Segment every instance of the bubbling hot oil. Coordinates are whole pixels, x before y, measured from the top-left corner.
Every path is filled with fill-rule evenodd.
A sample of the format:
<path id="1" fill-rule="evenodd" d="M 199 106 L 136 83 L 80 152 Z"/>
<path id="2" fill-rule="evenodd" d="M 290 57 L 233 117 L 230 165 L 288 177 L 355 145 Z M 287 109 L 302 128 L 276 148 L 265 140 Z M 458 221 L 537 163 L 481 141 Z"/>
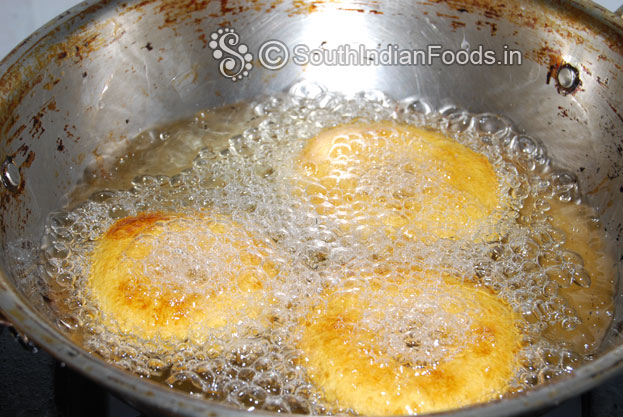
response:
<path id="1" fill-rule="evenodd" d="M 574 175 L 554 168 L 539 142 L 515 132 L 508 122 L 495 114 L 472 114 L 451 106 L 435 110 L 422 100 L 394 101 L 377 92 L 348 97 L 325 92 L 311 96 L 307 87 L 296 86 L 287 94 L 232 108 L 199 113 L 195 118 L 140 135 L 125 154 L 107 160 L 105 176 L 89 173 L 74 195 L 75 207 L 49 216 L 43 241 L 44 269 L 49 277 L 49 298 L 55 300 L 60 317 L 57 323 L 79 342 L 116 365 L 196 395 L 248 409 L 319 414 L 353 411 L 339 403 L 326 401 L 322 388 L 311 383 L 298 347 L 302 323 L 327 292 L 346 292 L 374 277 L 399 277 L 406 270 L 454 277 L 490 292 L 508 303 L 521 319 L 522 346 L 518 356 L 519 365 L 505 395 L 524 391 L 573 371 L 597 349 L 612 318 L 615 269 L 598 220 L 591 208 L 582 203 Z M 145 339 L 109 323 L 100 310 L 89 287 L 90 257 L 97 241 L 117 220 L 147 212 L 173 212 L 188 216 L 210 211 L 229 218 L 248 232 L 274 244 L 280 279 L 271 280 L 261 287 L 265 320 L 250 316 L 232 317 L 226 332 L 206 326 L 197 330 L 202 337 L 164 338 L 157 336 Z M 501 208 L 496 233 L 436 239 L 412 239 L 409 233 L 390 234 L 343 227 L 343 220 L 330 211 L 323 213 L 301 184 L 297 161 L 307 142 L 324 129 L 343 124 L 390 121 L 439 131 L 491 161 L 507 203 Z M 439 287 L 419 285 L 417 304 L 398 303 L 388 310 L 383 296 L 374 299 L 361 326 L 383 337 L 386 353 L 408 365 L 432 366 L 452 359 L 461 343 L 470 343 L 469 329 L 476 310 L 453 315 L 442 306 L 453 302 L 451 294 L 439 294 Z M 218 256 L 245 245 L 232 234 L 223 248 L 216 241 L 206 261 L 193 244 L 159 249 L 131 261 L 147 271 L 157 265 L 168 268 L 177 285 L 197 292 L 192 276 L 205 266 L 214 277 L 228 268 Z M 386 167 L 383 175 L 365 175 L 366 187 L 378 191 L 386 203 L 405 210 L 405 199 L 383 190 L 412 181 L 403 170 Z M 392 294 L 411 290 L 412 285 L 387 278 L 375 292 L 383 294 L 385 284 Z M 354 216 L 365 224 L 366 209 L 351 204 Z M 102 189 L 113 180 L 120 190 Z M 177 239 L 186 242 L 201 238 L 183 235 Z M 153 240 L 148 232 L 135 238 Z M 383 362 L 386 356 L 372 357 L 373 361 Z M 228 291 L 217 278 L 219 291 Z M 409 194 L 411 204 L 418 193 Z M 452 329 L 442 334 L 434 329 Z"/>

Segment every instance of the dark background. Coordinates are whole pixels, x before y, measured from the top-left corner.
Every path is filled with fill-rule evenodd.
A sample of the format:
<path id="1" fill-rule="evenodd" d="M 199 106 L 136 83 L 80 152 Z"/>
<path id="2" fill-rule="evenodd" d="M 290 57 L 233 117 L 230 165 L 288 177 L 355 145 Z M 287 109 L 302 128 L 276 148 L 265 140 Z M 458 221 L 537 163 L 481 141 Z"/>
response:
<path id="1" fill-rule="evenodd" d="M 0 417 L 147 417 L 121 401 L 100 386 L 67 367 L 62 365 L 43 350 L 31 353 L 18 343 L 9 329 L 0 327 Z M 544 417 L 623 417 L 623 375 L 584 395 L 567 401 L 544 415 Z"/>

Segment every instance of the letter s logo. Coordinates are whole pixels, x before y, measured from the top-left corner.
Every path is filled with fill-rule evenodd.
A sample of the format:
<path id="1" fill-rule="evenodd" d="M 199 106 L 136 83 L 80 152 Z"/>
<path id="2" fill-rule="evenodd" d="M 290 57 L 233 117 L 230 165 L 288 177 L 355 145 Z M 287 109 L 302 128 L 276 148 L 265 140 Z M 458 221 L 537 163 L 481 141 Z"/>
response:
<path id="1" fill-rule="evenodd" d="M 240 38 L 233 28 L 219 29 L 210 35 L 211 39 L 208 45 L 213 51 L 212 56 L 219 61 L 219 72 L 224 76 L 231 79 L 234 82 L 248 76 L 249 72 L 253 66 L 251 62 L 253 55 L 249 53 L 247 45 L 243 44 L 239 44 Z"/>

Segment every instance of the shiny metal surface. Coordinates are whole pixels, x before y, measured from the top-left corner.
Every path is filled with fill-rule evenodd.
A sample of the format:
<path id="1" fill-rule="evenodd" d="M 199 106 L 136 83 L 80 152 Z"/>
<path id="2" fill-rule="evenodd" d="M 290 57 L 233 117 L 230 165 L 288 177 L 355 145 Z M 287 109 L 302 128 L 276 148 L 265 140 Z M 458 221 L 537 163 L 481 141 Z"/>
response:
<path id="1" fill-rule="evenodd" d="M 9 157 L 19 169 L 20 182 L 16 193 L 0 185 L 0 249 L 1 255 L 0 308 L 15 326 L 57 357 L 144 408 L 170 415 L 234 416 L 242 412 L 175 392 L 112 367 L 73 344 L 53 324 L 54 318 L 45 300 L 31 289 L 42 284 L 37 267 L 39 242 L 46 214 L 65 205 L 67 194 L 85 174 L 106 176 L 112 162 L 142 129 L 192 115 L 199 110 L 280 92 L 301 79 L 320 83 L 335 91 L 350 93 L 366 90 L 380 90 L 395 98 L 420 97 L 439 107 L 450 101 L 471 111 L 500 113 L 547 146 L 557 166 L 574 171 L 591 203 L 600 209 L 602 221 L 612 236 L 619 258 L 623 251 L 618 241 L 623 217 L 623 30 L 616 16 L 587 2 L 453 1 L 441 3 L 432 0 L 423 2 L 370 0 L 297 2 L 282 1 L 231 2 L 113 1 L 83 3 L 41 28 L 0 63 L 0 161 Z M 382 47 L 393 44 L 405 49 L 421 49 L 433 44 L 452 49 L 484 47 L 502 53 L 506 47 L 522 51 L 523 64 L 486 66 L 433 64 L 412 66 L 300 66 L 290 62 L 278 71 L 266 70 L 256 58 L 248 77 L 235 82 L 221 75 L 209 45 L 211 32 L 230 25 L 253 53 L 267 40 L 279 40 L 290 48 L 301 43 L 312 48 L 336 49 L 339 45 Z M 616 321 L 598 359 L 580 369 L 572 377 L 516 398 L 446 413 L 455 416 L 487 416 L 520 414 L 552 404 L 588 389 L 623 368 L 623 302 L 619 296 Z M 581 84 L 573 93 L 563 94 L 558 87 L 558 69 L 567 63 L 578 69 Z"/>

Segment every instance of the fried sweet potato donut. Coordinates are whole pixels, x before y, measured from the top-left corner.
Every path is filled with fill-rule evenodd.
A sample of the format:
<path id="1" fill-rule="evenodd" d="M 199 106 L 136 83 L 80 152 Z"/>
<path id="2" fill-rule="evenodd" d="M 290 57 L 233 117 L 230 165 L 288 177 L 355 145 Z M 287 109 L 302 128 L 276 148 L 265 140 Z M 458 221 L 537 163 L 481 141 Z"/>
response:
<path id="1" fill-rule="evenodd" d="M 278 274 L 278 265 L 270 245 L 247 232 L 243 227 L 225 216 L 208 213 L 200 213 L 192 216 L 173 213 L 145 213 L 119 220 L 98 240 L 91 256 L 91 266 L 88 281 L 90 292 L 106 324 L 123 334 L 146 340 L 157 338 L 164 341 L 179 341 L 190 340 L 201 343 L 209 330 L 218 329 L 234 332 L 239 319 L 259 319 L 269 299 L 263 297 L 264 284 Z"/>
<path id="2" fill-rule="evenodd" d="M 301 362 L 307 368 L 310 379 L 329 402 L 362 415 L 402 415 L 440 411 L 492 400 L 505 393 L 518 367 L 518 354 L 522 346 L 519 319 L 508 304 L 487 290 L 449 276 L 428 276 L 420 272 L 406 272 L 402 278 L 393 281 L 379 277 L 352 283 L 346 288 L 330 292 L 304 320 L 298 346 L 302 350 Z"/>
<path id="3" fill-rule="evenodd" d="M 338 216 L 344 229 L 351 230 L 354 226 L 372 230 L 383 228 L 393 235 L 400 230 L 411 238 L 422 239 L 453 238 L 468 236 L 482 229 L 489 234 L 495 221 L 494 211 L 504 205 L 497 176 L 491 163 L 486 157 L 437 132 L 387 121 L 371 123 L 356 123 L 334 127 L 323 131 L 308 141 L 297 160 L 300 190 L 308 196 L 320 214 Z"/>

